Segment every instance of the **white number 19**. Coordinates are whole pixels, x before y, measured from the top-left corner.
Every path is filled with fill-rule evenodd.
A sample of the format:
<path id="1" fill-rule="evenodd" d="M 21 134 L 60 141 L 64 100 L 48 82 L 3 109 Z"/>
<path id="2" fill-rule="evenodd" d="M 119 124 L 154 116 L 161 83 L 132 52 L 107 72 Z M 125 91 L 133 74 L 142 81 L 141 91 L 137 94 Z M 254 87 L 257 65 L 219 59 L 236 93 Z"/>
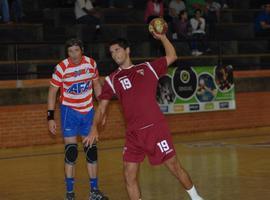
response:
<path id="1" fill-rule="evenodd" d="M 168 151 L 170 148 L 166 140 L 164 140 L 156 144 L 159 146 L 159 147 L 162 153 Z"/>

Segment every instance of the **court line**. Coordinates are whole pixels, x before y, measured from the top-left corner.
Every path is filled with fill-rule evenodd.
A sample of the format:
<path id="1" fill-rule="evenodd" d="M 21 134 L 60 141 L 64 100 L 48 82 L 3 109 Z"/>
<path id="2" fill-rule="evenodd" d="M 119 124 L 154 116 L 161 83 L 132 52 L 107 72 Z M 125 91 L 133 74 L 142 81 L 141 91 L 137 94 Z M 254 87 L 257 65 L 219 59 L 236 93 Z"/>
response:
<path id="1" fill-rule="evenodd" d="M 269 136 L 269 134 L 262 134 L 262 135 L 255 136 L 257 135 L 251 135 L 234 137 L 215 139 L 211 140 L 207 139 L 204 139 L 196 141 L 196 140 L 192 142 L 188 141 L 183 142 L 181 141 L 175 141 L 174 144 L 182 144 L 188 147 L 196 148 L 211 147 L 245 147 L 262 148 L 269 148 L 270 146 L 270 145 L 266 145 L 250 144 L 236 144 L 216 143 L 211 143 L 211 142 L 223 140 L 237 139 L 241 138 L 245 138 L 263 136 Z M 24 158 L 40 157 L 47 156 L 63 155 L 64 151 L 62 152 L 57 152 L 33 154 L 27 154 L 15 156 L 0 157 L 0 161 L 3 160 L 8 160 Z M 112 147 L 107 147 L 99 148 L 98 152 L 99 151 L 105 151 L 118 149 L 122 149 L 124 147 L 122 146 L 116 146 Z M 83 150 L 79 150 L 79 152 L 84 152 Z"/>

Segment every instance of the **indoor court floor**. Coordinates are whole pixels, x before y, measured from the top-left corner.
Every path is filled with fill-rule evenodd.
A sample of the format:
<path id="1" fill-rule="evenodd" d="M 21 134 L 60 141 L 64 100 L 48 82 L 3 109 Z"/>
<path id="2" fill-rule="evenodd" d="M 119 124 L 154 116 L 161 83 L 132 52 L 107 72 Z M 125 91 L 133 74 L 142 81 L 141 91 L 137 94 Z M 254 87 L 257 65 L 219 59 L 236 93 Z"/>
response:
<path id="1" fill-rule="evenodd" d="M 186 169 L 190 174 L 197 188 L 205 200 L 255 200 L 259 199 L 263 200 L 270 199 L 270 127 L 264 127 L 260 128 L 212 132 L 191 134 L 174 135 L 174 141 L 178 157 Z M 0 200 L 64 200 L 63 155 L 63 145 L 57 145 L 28 147 L 20 148 L 0 149 L 0 170 L 1 174 L 0 191 Z M 99 180 L 101 190 L 109 196 L 111 200 L 128 200 L 124 185 L 122 174 L 122 151 L 123 139 L 118 140 L 108 140 L 99 142 Z M 189 199 L 183 188 L 179 186 L 178 182 L 169 173 L 164 166 L 154 167 L 150 167 L 147 158 L 141 166 L 140 173 L 140 178 L 143 197 L 143 200 L 187 200 Z M 80 151 L 79 158 L 77 162 L 76 181 L 75 192 L 78 200 L 87 200 L 88 194 L 88 182 L 83 151 Z"/>

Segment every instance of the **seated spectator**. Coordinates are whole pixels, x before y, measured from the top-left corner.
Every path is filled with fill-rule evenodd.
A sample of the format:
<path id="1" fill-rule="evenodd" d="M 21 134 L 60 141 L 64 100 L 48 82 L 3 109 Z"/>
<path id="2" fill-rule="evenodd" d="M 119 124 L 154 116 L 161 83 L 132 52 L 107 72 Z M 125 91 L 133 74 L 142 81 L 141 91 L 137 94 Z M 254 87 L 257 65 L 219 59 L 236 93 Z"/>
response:
<path id="1" fill-rule="evenodd" d="M 219 3 L 222 9 L 225 9 L 230 7 L 231 5 L 232 7 L 233 2 L 232 4 L 232 0 L 215 0 L 215 2 Z"/>
<path id="2" fill-rule="evenodd" d="M 189 16 L 193 16 L 193 15 L 196 9 L 197 11 L 198 9 L 201 10 L 202 14 L 204 12 L 206 7 L 206 3 L 205 0 L 186 0 L 187 8 L 187 9 Z"/>
<path id="3" fill-rule="evenodd" d="M 203 54 L 204 51 L 209 51 L 209 49 L 207 47 L 206 37 L 205 24 L 205 19 L 201 16 L 201 12 L 202 13 L 200 9 L 196 9 L 198 10 L 195 10 L 194 16 L 190 21 L 192 32 L 192 42 L 191 46 L 192 50 L 192 55 L 197 56 Z"/>
<path id="4" fill-rule="evenodd" d="M 12 20 L 14 20 L 16 22 L 21 22 L 23 17 L 22 5 L 22 1 L 20 0 L 12 0 L 10 1 L 11 3 L 11 12 Z"/>
<path id="5" fill-rule="evenodd" d="M 108 8 L 122 7 L 133 8 L 133 0 L 95 0 L 95 4 L 101 7 L 110 7 Z"/>
<path id="6" fill-rule="evenodd" d="M 190 26 L 189 22 L 187 12 L 186 10 L 182 10 L 179 15 L 179 19 L 178 23 L 175 24 L 175 28 L 177 35 L 179 39 L 188 39 L 189 33 L 189 24 Z"/>
<path id="7" fill-rule="evenodd" d="M 185 10 L 186 8 L 185 4 L 183 0 L 172 0 L 169 4 L 169 15 L 174 18 L 178 18 L 179 15 L 181 11 Z"/>
<path id="8" fill-rule="evenodd" d="M 164 13 L 164 6 L 162 0 L 149 0 L 147 3 L 147 7 L 146 7 L 144 19 L 147 24 L 150 23 L 151 20 L 157 17 L 163 17 Z"/>
<path id="9" fill-rule="evenodd" d="M 10 18 L 9 8 L 9 4 L 7 0 L 0 0 L 0 6 L 1 10 L 2 22 L 6 24 L 9 23 L 11 23 Z"/>
<path id="10" fill-rule="evenodd" d="M 96 31 L 97 32 L 99 32 L 101 27 L 101 13 L 95 9 L 93 5 L 91 0 L 76 0 L 75 5 L 75 12 L 76 20 L 78 24 L 82 24 L 95 25 Z"/>
<path id="11" fill-rule="evenodd" d="M 220 20 L 220 13 L 221 5 L 213 0 L 206 0 L 206 10 L 205 14 L 207 23 L 209 26 L 209 37 L 211 38 L 215 38 L 216 28 L 216 22 L 217 24 Z"/>
<path id="12" fill-rule="evenodd" d="M 266 3 L 268 4 L 263 5 L 263 10 L 257 17 L 255 21 L 255 32 L 256 36 L 263 36 L 261 37 L 268 36 L 269 38 L 270 34 L 270 3 Z"/>
<path id="13" fill-rule="evenodd" d="M 184 4 L 183 0 L 172 0 L 169 4 L 169 14 L 172 19 L 172 22 L 173 26 L 171 27 L 175 27 L 177 23 L 178 25 L 179 20 L 179 16 L 180 12 L 186 9 L 185 2 Z M 173 39 L 177 39 L 177 34 L 175 29 L 170 30 L 172 31 L 172 37 Z"/>

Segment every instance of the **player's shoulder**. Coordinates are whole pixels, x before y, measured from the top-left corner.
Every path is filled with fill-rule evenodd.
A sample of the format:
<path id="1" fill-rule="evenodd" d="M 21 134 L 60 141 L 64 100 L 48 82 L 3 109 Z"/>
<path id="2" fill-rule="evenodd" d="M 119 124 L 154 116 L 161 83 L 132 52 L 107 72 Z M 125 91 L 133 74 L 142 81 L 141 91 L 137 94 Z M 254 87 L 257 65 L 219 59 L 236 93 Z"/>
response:
<path id="1" fill-rule="evenodd" d="M 112 82 L 116 76 L 120 74 L 122 70 L 119 68 L 116 69 L 111 73 L 107 76 L 106 77 L 110 79 Z"/>
<path id="2" fill-rule="evenodd" d="M 56 69 L 59 70 L 65 71 L 65 70 L 69 65 L 70 64 L 68 58 L 65 59 L 61 61 L 56 65 Z"/>
<path id="3" fill-rule="evenodd" d="M 134 66 L 135 69 L 140 68 L 147 67 L 148 66 L 148 62 L 141 62 L 143 63 L 139 63 Z"/>
<path id="4" fill-rule="evenodd" d="M 84 55 L 83 58 L 85 62 L 93 66 L 96 66 L 96 61 L 92 58 Z"/>

